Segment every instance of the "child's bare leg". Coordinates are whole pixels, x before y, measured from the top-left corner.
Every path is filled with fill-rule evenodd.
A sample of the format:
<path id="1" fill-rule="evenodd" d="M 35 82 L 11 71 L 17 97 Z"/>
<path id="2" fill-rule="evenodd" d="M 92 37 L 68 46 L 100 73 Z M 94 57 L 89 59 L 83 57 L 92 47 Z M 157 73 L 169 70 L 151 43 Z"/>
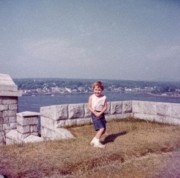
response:
<path id="1" fill-rule="evenodd" d="M 95 138 L 100 139 L 100 138 L 105 132 L 105 128 L 101 128 L 101 130 L 100 128 L 96 134 Z"/>

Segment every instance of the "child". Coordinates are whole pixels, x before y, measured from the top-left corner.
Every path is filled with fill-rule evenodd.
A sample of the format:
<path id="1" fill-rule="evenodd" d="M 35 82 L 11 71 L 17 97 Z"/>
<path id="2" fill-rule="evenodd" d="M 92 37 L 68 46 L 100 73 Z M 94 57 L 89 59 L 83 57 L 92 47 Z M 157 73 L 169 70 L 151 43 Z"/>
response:
<path id="1" fill-rule="evenodd" d="M 90 143 L 92 145 L 94 145 L 94 147 L 104 148 L 106 146 L 99 142 L 101 136 L 105 133 L 106 127 L 106 122 L 104 114 L 105 110 L 106 112 L 107 106 L 106 95 L 105 97 L 102 93 L 104 89 L 103 83 L 100 81 L 96 81 L 92 86 L 92 87 L 94 94 L 93 94 L 89 97 L 88 106 L 89 109 L 91 113 L 92 119 L 94 126 L 94 127 L 97 132 L 95 136 Z"/>

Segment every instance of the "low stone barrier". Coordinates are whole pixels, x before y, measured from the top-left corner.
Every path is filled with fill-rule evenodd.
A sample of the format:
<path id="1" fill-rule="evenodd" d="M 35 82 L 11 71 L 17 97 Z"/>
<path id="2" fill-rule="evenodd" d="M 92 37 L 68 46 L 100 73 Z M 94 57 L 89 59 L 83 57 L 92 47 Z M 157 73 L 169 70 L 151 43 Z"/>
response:
<path id="1" fill-rule="evenodd" d="M 143 101 L 115 101 L 113 102 L 108 102 L 108 108 L 106 112 L 106 120 L 109 121 L 113 119 L 123 119 L 131 117 L 135 118 L 163 123 L 170 124 L 180 125 L 180 104 L 170 103 L 155 102 Z M 58 130 L 58 128 L 88 124 L 92 123 L 91 118 L 91 113 L 89 112 L 87 103 L 79 103 L 81 104 L 57 105 L 49 106 L 45 107 L 41 107 L 40 111 L 41 117 L 41 133 L 42 137 L 47 139 L 50 135 L 55 134 Z"/>
<path id="2" fill-rule="evenodd" d="M 65 127 L 76 126 L 80 125 L 91 124 L 92 123 L 91 118 L 91 113 L 89 112 L 87 103 L 82 103 L 78 104 L 72 104 L 66 105 L 68 104 L 59 105 L 55 105 L 51 106 L 41 107 L 40 111 L 41 117 L 41 135 L 44 139 L 48 139 L 51 135 L 58 135 L 57 133 L 60 128 Z M 117 118 L 116 119 L 131 117 L 133 116 L 132 111 L 132 101 L 120 101 L 118 102 L 109 102 L 108 104 L 108 108 L 106 112 L 106 117 L 107 121 Z"/>
<path id="3" fill-rule="evenodd" d="M 65 127 L 76 126 L 88 124 L 92 124 L 91 117 L 91 113 L 89 112 L 87 103 L 82 103 L 78 104 L 71 104 L 55 105 L 43 107 L 40 108 L 40 113 L 32 112 L 27 112 L 17 113 L 17 128 L 9 131 L 6 135 L 6 144 L 19 143 L 37 142 L 45 140 L 57 140 L 62 139 L 73 138 L 73 136 Z M 108 102 L 108 107 L 106 113 L 106 119 L 107 121 L 119 119 L 125 119 L 131 117 L 151 121 L 163 123 L 170 124 L 180 125 L 180 104 L 172 103 L 153 102 L 143 101 L 115 101 L 113 102 Z M 41 115 L 41 121 L 40 119 L 41 127 L 41 137 L 38 136 L 38 119 Z"/>
<path id="4" fill-rule="evenodd" d="M 71 104 L 55 105 L 43 107 L 40 108 L 40 113 L 31 112 L 27 112 L 17 113 L 17 128 L 9 131 L 6 135 L 6 144 L 19 143 L 37 142 L 45 140 L 57 140 L 62 139 L 73 138 L 73 136 L 65 127 L 76 126 L 88 124 L 92 124 L 91 117 L 91 113 L 89 112 L 87 103 L 82 103 L 78 104 Z M 151 121 L 170 124 L 180 125 L 180 104 L 170 103 L 155 102 L 139 101 L 116 101 L 112 102 L 108 102 L 108 108 L 106 112 L 106 119 L 107 121 L 119 119 L 125 119 L 131 117 Z M 38 136 L 38 132 L 37 128 L 38 124 L 38 120 L 39 114 L 41 117 L 41 137 Z"/>
<path id="5" fill-rule="evenodd" d="M 19 137 L 19 139 L 24 139 L 29 136 L 32 135 L 38 136 L 38 118 L 40 115 L 41 114 L 36 112 L 32 112 L 24 111 L 26 112 L 17 113 L 17 130 Z"/>
<path id="6" fill-rule="evenodd" d="M 163 123 L 169 124 L 180 125 L 180 104 L 174 103 L 153 102 L 145 101 L 132 101 L 132 107 L 133 117 L 136 118 L 146 120 Z"/>
<path id="7" fill-rule="evenodd" d="M 6 134 L 6 144 L 21 143 L 26 142 L 24 143 L 31 142 L 42 141 L 43 139 L 39 137 L 38 136 L 38 119 L 40 114 L 36 112 L 30 112 L 26 111 L 26 112 L 17 113 L 17 126 L 16 130 L 12 130 Z"/>

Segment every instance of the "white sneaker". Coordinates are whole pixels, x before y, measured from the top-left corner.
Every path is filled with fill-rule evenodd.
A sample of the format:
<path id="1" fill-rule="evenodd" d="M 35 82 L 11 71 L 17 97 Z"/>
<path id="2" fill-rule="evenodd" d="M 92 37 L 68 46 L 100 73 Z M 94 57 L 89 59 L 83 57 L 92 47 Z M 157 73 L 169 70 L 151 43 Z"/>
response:
<path id="1" fill-rule="evenodd" d="M 103 148 L 105 148 L 105 145 L 101 144 L 103 143 L 97 142 L 94 144 L 94 147 Z"/>
<path id="2" fill-rule="evenodd" d="M 94 137 L 90 143 L 90 145 L 94 145 L 97 141 L 98 143 L 98 141 L 99 140 Z"/>

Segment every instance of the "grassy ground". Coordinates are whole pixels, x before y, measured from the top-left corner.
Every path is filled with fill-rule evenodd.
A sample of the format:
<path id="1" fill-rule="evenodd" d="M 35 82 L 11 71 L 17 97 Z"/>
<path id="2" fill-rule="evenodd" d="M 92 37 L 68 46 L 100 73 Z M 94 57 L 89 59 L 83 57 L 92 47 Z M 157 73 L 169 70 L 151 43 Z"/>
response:
<path id="1" fill-rule="evenodd" d="M 43 177 L 76 177 L 80 178 L 87 177 L 93 177 L 104 178 L 108 177 L 119 178 L 155 178 L 164 177 L 162 178 L 180 177 L 180 127 L 178 126 L 166 125 L 131 119 L 123 121 L 112 121 L 107 124 L 107 134 L 102 138 L 102 142 L 106 145 L 106 149 L 95 148 L 89 145 L 90 141 L 95 133 L 91 125 L 69 128 L 75 136 L 75 139 L 59 141 L 50 141 L 38 143 L 0 146 L 0 174 L 15 178 L 18 177 L 38 178 Z"/>

